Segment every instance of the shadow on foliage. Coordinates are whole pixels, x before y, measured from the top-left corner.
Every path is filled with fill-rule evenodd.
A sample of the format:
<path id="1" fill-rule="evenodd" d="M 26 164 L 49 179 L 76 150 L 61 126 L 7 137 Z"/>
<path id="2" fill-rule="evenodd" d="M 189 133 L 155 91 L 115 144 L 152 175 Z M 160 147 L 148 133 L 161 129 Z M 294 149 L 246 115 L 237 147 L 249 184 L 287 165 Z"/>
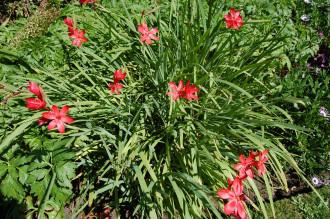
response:
<path id="1" fill-rule="evenodd" d="M 22 219 L 26 218 L 24 216 L 25 207 L 23 204 L 19 204 L 17 201 L 13 200 L 6 200 L 2 197 L 0 195 L 0 218 L 3 219 Z"/>

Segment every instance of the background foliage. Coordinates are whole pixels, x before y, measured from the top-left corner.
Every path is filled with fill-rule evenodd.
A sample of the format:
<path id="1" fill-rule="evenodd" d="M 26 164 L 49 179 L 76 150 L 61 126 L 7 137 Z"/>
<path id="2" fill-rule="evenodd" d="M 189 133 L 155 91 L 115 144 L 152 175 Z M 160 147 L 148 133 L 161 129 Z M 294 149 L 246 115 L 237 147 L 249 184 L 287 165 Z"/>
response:
<path id="1" fill-rule="evenodd" d="M 0 38 L 0 68 L 1 126 L 0 130 L 1 152 L 0 170 L 1 194 L 3 199 L 21 204 L 29 218 L 37 215 L 41 219 L 46 213 L 50 218 L 63 217 L 66 213 L 73 217 L 85 210 L 86 213 L 96 207 L 110 207 L 115 210 L 117 215 L 134 215 L 153 218 L 159 216 L 200 218 L 205 217 L 226 217 L 219 213 L 223 204 L 215 196 L 216 189 L 226 186 L 226 178 L 233 175 L 232 164 L 237 162 L 238 155 L 253 150 L 271 149 L 268 175 L 262 179 L 267 189 L 263 195 L 251 180 L 247 186 L 256 204 L 249 207 L 255 211 L 262 211 L 264 218 L 275 213 L 266 211 L 262 196 L 272 195 L 271 189 L 278 187 L 287 188 L 284 171 L 293 169 L 303 176 L 288 150 L 297 154 L 300 167 L 312 173 L 327 169 L 326 163 L 317 164 L 319 160 L 328 160 L 329 122 L 318 114 L 319 107 L 329 103 L 329 76 L 328 69 L 319 70 L 316 76 L 307 67 L 308 58 L 316 54 L 321 43 L 328 43 L 328 21 L 321 19 L 327 3 L 314 3 L 310 6 L 294 1 L 241 1 L 229 2 L 192 0 L 163 2 L 157 1 L 108 1 L 104 0 L 95 5 L 83 6 L 74 1 L 70 5 L 63 2 L 51 2 L 40 8 L 29 19 L 21 18 L 1 25 Z M 25 87 L 28 80 L 39 82 L 46 92 L 48 104 L 71 105 L 70 115 L 76 119 L 64 135 L 47 131 L 46 127 L 38 127 L 35 121 L 40 117 L 41 113 L 26 110 L 23 99 L 30 96 Z M 181 79 L 190 80 L 200 88 L 200 100 L 196 102 L 171 102 L 166 95 L 169 80 L 177 82 Z M 81 48 L 72 47 L 63 20 L 66 16 L 72 17 L 79 28 L 86 30 L 89 42 Z M 157 26 L 160 31 L 161 42 L 149 47 L 141 45 L 136 27 L 144 20 L 151 26 Z M 245 26 L 241 31 L 226 30 L 222 16 L 232 7 L 242 10 Z M 128 74 L 122 96 L 110 95 L 106 84 L 112 81 L 113 71 L 122 67 Z M 300 20 L 301 14 L 312 13 L 311 22 L 305 23 Z M 324 37 L 318 36 L 322 30 Z"/>

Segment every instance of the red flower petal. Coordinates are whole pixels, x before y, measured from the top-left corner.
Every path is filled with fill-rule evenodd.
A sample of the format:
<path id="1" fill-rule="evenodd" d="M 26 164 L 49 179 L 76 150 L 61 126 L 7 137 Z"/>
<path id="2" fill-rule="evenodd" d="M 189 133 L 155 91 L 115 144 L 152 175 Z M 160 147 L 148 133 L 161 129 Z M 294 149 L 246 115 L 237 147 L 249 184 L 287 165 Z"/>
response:
<path id="1" fill-rule="evenodd" d="M 240 161 L 241 162 L 234 165 L 234 169 L 239 171 L 239 176 L 241 179 L 245 179 L 248 175 L 251 178 L 253 178 L 253 173 L 251 169 L 252 167 L 255 163 L 254 157 L 250 152 L 250 156 L 246 158 L 245 157 L 245 156 L 241 154 L 239 158 Z"/>
<path id="2" fill-rule="evenodd" d="M 243 174 L 252 179 L 254 178 L 254 175 L 252 169 L 246 169 L 245 174 Z"/>
<path id="3" fill-rule="evenodd" d="M 27 98 L 25 99 L 26 103 L 26 107 L 31 110 L 37 110 L 42 109 L 46 107 L 46 102 L 44 100 L 37 98 Z"/>
<path id="4" fill-rule="evenodd" d="M 70 38 L 74 33 L 74 28 L 69 26 L 68 29 L 69 34 L 68 34 Z"/>
<path id="5" fill-rule="evenodd" d="M 258 161 L 256 161 L 255 165 L 258 171 L 259 176 L 260 176 L 266 173 L 266 169 L 265 162 L 267 162 L 268 158 L 267 156 L 268 152 L 268 150 L 264 150 L 264 151 L 258 153 Z"/>
<path id="6" fill-rule="evenodd" d="M 48 126 L 48 130 L 50 130 L 54 129 L 57 125 L 57 120 L 54 120 L 50 122 Z"/>
<path id="7" fill-rule="evenodd" d="M 95 0 L 80 0 L 80 3 L 83 4 L 95 3 Z"/>
<path id="8" fill-rule="evenodd" d="M 57 130 L 58 128 L 59 133 L 64 133 L 65 131 L 65 126 L 63 121 L 59 120 L 58 120 L 56 124 L 57 126 Z"/>
<path id="9" fill-rule="evenodd" d="M 74 29 L 70 31 L 69 32 L 69 37 L 73 39 L 72 44 L 73 45 L 79 47 L 83 44 L 81 43 L 88 42 L 88 39 L 84 36 L 85 32 L 84 30 Z"/>
<path id="10" fill-rule="evenodd" d="M 72 118 L 68 116 L 64 116 L 64 118 L 63 116 L 61 120 L 65 123 L 70 124 L 74 122 L 75 120 Z"/>
<path id="11" fill-rule="evenodd" d="M 123 73 L 122 70 L 118 69 L 120 70 L 116 70 L 114 73 L 114 83 L 116 83 L 120 81 L 120 80 L 124 80 L 126 77 L 126 73 Z"/>
<path id="12" fill-rule="evenodd" d="M 70 108 L 70 107 L 66 105 L 64 106 L 63 107 L 60 112 L 61 117 L 62 116 L 65 116 L 69 110 Z"/>
<path id="13" fill-rule="evenodd" d="M 170 88 L 171 91 L 167 93 L 167 95 L 172 97 L 172 100 L 176 101 L 177 100 L 180 98 L 184 97 L 185 93 L 183 80 L 180 80 L 178 86 L 176 86 L 175 82 L 169 82 L 168 84 Z"/>
<path id="14" fill-rule="evenodd" d="M 237 207 L 237 201 L 235 200 L 230 200 L 226 205 L 225 203 L 224 210 L 225 214 L 230 215 L 234 213 L 236 211 Z"/>
<path id="15" fill-rule="evenodd" d="M 243 191 L 243 184 L 239 176 L 236 176 L 231 185 L 231 188 L 235 194 L 235 196 L 239 196 L 242 195 Z"/>
<path id="16" fill-rule="evenodd" d="M 56 114 L 55 116 L 54 112 L 44 112 L 43 114 L 42 112 L 42 117 L 46 119 L 51 120 L 56 119 Z"/>
<path id="17" fill-rule="evenodd" d="M 144 35 L 145 34 L 149 33 L 148 32 L 148 28 L 146 23 L 141 23 L 143 24 L 138 25 L 138 32 L 139 32 Z"/>
<path id="18" fill-rule="evenodd" d="M 38 96 L 39 99 L 43 99 L 42 96 L 42 90 L 41 88 L 37 83 L 33 82 L 29 82 L 28 89 L 29 91 L 37 96 Z"/>
<path id="19" fill-rule="evenodd" d="M 194 85 L 190 85 L 190 81 L 188 80 L 185 86 L 185 94 L 184 98 L 186 98 L 188 100 L 198 100 L 198 97 L 196 93 L 200 90 Z"/>
<path id="20" fill-rule="evenodd" d="M 73 19 L 72 19 L 68 17 L 67 16 L 64 20 L 64 23 L 69 27 L 73 27 L 74 26 L 74 22 Z"/>
<path id="21" fill-rule="evenodd" d="M 123 89 L 123 84 L 117 83 L 115 83 L 111 84 L 111 82 L 108 86 L 112 93 L 115 94 L 120 94 L 121 92 L 122 87 Z"/>
<path id="22" fill-rule="evenodd" d="M 218 197 L 220 197 L 222 199 L 231 199 L 236 196 L 235 195 L 230 189 L 220 189 L 217 193 Z"/>
<path id="23" fill-rule="evenodd" d="M 265 174 L 266 172 L 266 166 L 263 164 L 259 164 L 255 167 L 257 167 L 258 175 L 261 176 Z"/>
<path id="24" fill-rule="evenodd" d="M 152 28 L 149 32 L 150 35 L 154 35 L 154 34 L 158 33 L 158 28 Z"/>
<path id="25" fill-rule="evenodd" d="M 54 104 L 51 108 L 51 109 L 56 115 L 59 114 L 59 110 L 57 106 L 55 105 Z"/>
<path id="26" fill-rule="evenodd" d="M 247 219 L 247 217 L 243 203 L 240 201 L 236 203 L 237 212 L 238 214 L 241 219 Z"/>

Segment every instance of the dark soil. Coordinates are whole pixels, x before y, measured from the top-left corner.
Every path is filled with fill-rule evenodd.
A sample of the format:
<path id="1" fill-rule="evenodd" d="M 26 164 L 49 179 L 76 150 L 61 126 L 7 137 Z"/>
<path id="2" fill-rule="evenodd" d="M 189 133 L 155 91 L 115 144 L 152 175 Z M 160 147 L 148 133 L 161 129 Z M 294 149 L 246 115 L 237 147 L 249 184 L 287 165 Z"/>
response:
<path id="1" fill-rule="evenodd" d="M 301 194 L 306 193 L 313 192 L 312 188 L 295 173 L 289 173 L 286 175 L 288 187 L 288 191 L 278 188 L 280 189 L 275 189 L 272 195 L 273 197 L 273 201 L 284 199 Z M 323 184 L 317 185 L 313 185 L 313 184 L 311 180 L 312 179 L 306 178 L 309 179 L 311 184 L 316 187 L 322 187 L 328 185 L 330 181 L 330 171 L 325 171 L 321 173 L 320 173 L 318 177 L 319 178 L 324 182 L 328 182 Z M 264 199 L 264 200 L 268 201 L 269 199 L 267 191 L 265 187 L 265 183 L 262 181 L 256 181 L 256 183 L 261 194 Z M 247 194 L 251 200 L 256 200 L 256 198 L 253 193 L 249 193 Z M 275 181 L 273 182 L 276 187 L 279 187 L 280 183 Z"/>

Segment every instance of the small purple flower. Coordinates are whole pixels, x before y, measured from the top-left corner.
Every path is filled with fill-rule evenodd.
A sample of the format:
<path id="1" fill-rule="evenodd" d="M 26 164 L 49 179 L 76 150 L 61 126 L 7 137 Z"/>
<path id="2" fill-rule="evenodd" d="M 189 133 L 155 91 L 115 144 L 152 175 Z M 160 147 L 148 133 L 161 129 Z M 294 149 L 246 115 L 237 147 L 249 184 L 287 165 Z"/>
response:
<path id="1" fill-rule="evenodd" d="M 313 176 L 312 178 L 312 182 L 314 185 L 314 186 L 318 187 L 323 185 L 323 184 L 322 180 L 317 177 L 318 176 Z"/>
<path id="2" fill-rule="evenodd" d="M 320 35 L 318 36 L 323 37 L 324 35 L 325 34 L 321 31 L 317 33 Z"/>
<path id="3" fill-rule="evenodd" d="M 319 115 L 323 117 L 327 117 L 328 116 L 328 112 L 326 108 L 325 107 L 321 107 L 319 110 Z"/>
<path id="4" fill-rule="evenodd" d="M 315 176 L 313 176 L 311 180 L 312 180 L 312 183 L 315 184 L 313 185 L 317 187 L 323 185 L 322 181 L 317 177 Z"/>

